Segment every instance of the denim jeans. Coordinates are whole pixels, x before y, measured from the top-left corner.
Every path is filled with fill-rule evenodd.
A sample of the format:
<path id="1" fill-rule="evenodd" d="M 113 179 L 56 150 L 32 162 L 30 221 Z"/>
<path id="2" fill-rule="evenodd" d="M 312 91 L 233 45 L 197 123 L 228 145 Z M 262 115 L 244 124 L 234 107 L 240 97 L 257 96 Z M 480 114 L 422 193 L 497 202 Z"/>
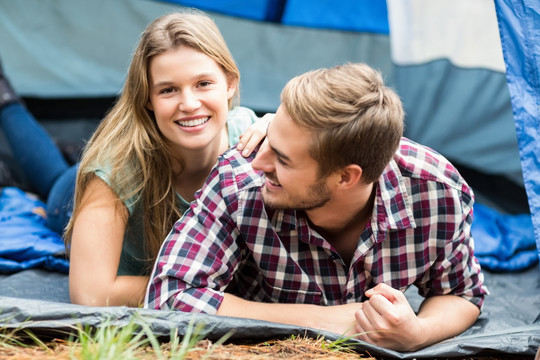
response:
<path id="1" fill-rule="evenodd" d="M 13 103 L 0 108 L 0 125 L 6 137 L 15 160 L 24 174 L 30 186 L 47 204 L 48 226 L 52 229 L 61 234 L 71 215 L 77 165 L 70 167 L 59 149 L 50 136 L 27 109 L 21 103 Z"/>

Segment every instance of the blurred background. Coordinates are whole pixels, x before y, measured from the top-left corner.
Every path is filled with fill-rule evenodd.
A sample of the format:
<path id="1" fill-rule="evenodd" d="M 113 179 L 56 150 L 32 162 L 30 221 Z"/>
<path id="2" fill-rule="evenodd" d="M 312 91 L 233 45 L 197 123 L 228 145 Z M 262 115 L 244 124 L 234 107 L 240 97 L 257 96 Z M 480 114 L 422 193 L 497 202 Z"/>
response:
<path id="1" fill-rule="evenodd" d="M 198 7 L 214 17 L 241 71 L 241 104 L 263 114 L 277 109 L 281 89 L 290 78 L 308 70 L 350 62 L 364 62 L 380 70 L 388 83 L 402 98 L 406 112 L 406 136 L 439 151 L 453 162 L 473 188 L 478 201 L 507 213 L 528 213 L 529 208 L 523 182 L 517 141 L 494 2 L 490 0 L 340 0 L 207 0 L 165 1 L 143 0 L 0 0 L 0 56 L 5 72 L 30 109 L 61 146 L 70 162 L 76 161 L 80 149 L 121 90 L 132 53 L 142 31 L 156 17 L 186 6 Z M 10 165 L 10 153 L 0 132 L 0 159 Z M 15 175 L 24 189 L 24 180 L 15 168 Z"/>

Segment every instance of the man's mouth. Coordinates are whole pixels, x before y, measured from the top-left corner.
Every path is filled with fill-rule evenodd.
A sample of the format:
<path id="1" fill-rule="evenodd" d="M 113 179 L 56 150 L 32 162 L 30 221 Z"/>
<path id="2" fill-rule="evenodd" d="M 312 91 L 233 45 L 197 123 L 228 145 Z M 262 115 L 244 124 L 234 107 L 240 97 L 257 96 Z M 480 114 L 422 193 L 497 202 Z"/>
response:
<path id="1" fill-rule="evenodd" d="M 175 123 L 183 127 L 193 127 L 201 125 L 209 121 L 210 117 L 203 117 L 198 119 L 179 121 L 175 121 Z"/>
<path id="2" fill-rule="evenodd" d="M 277 181 L 272 179 L 267 176 L 266 175 L 266 180 L 269 184 L 270 185 L 273 187 L 281 187 L 280 183 Z"/>

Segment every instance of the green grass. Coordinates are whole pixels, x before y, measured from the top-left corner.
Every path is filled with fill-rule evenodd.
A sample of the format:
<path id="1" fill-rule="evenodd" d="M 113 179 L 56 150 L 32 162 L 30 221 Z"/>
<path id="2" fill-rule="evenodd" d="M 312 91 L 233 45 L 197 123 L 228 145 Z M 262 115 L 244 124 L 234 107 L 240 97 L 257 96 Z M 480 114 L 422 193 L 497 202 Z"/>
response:
<path id="1" fill-rule="evenodd" d="M 274 358 L 277 352 L 285 356 L 296 353 L 309 354 L 313 357 L 327 355 L 341 359 L 343 354 L 356 354 L 355 358 L 362 358 L 354 350 L 354 342 L 349 341 L 352 337 L 341 337 L 333 341 L 327 340 L 322 336 L 311 340 L 301 335 L 292 335 L 283 340 L 268 341 L 258 345 L 251 345 L 247 351 L 245 347 L 232 345 L 222 346 L 232 334 L 228 333 L 216 342 L 203 341 L 210 330 L 205 323 L 195 323 L 195 316 L 184 330 L 181 336 L 177 328 L 172 328 L 168 339 L 157 337 L 153 332 L 150 326 L 142 317 L 135 315 L 127 324 L 119 325 L 112 320 L 104 321 L 100 326 L 73 326 L 70 333 L 64 335 L 62 339 L 55 339 L 46 343 L 26 329 L 11 330 L 0 327 L 0 356 L 10 354 L 9 359 L 18 359 L 13 353 L 28 357 L 27 353 L 34 354 L 31 358 L 41 359 L 68 360 L 76 359 L 89 360 L 144 360 L 148 359 L 169 360 L 184 360 L 188 358 L 202 360 L 214 357 L 219 359 L 229 356 L 245 358 L 269 359 Z"/>
<path id="2" fill-rule="evenodd" d="M 143 352 L 151 352 L 154 359 L 165 360 L 184 360 L 190 351 L 200 350 L 197 345 L 204 337 L 204 324 L 196 324 L 191 320 L 184 336 L 179 336 L 177 328 L 172 329 L 168 342 L 163 346 L 161 341 L 155 336 L 149 326 L 141 317 L 133 319 L 128 325 L 120 327 L 107 324 L 96 329 L 91 330 L 79 328 L 76 337 L 69 340 L 73 344 L 72 351 L 75 359 L 94 360 L 139 359 Z M 227 340 L 231 336 L 227 334 L 214 344 L 207 352 L 206 356 L 210 356 L 213 350 Z"/>
<path id="3" fill-rule="evenodd" d="M 208 358 L 216 348 L 225 342 L 232 334 L 227 334 L 217 341 L 208 349 L 201 349 L 196 346 L 204 337 L 205 325 L 201 323 L 197 324 L 193 321 L 189 323 L 184 336 L 180 336 L 176 328 L 171 329 L 170 337 L 165 343 L 155 336 L 150 327 L 141 317 L 135 316 L 127 325 L 123 326 L 112 325 L 112 321 L 106 321 L 99 327 L 79 326 L 75 327 L 66 344 L 70 351 L 69 359 L 86 360 L 134 360 L 143 358 L 163 360 L 184 360 L 190 352 L 197 350 L 204 350 L 205 354 L 201 359 Z M 21 348 L 39 348 L 46 352 L 51 352 L 51 348 L 29 330 L 21 329 L 12 330 L 0 327 L 0 351 L 14 351 Z"/>

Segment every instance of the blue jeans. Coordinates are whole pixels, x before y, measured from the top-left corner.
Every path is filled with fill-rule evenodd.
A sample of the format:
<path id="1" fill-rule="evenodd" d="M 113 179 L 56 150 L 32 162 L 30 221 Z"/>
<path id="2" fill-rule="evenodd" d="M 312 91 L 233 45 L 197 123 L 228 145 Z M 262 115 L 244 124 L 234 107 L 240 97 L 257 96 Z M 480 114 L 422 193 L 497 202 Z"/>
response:
<path id="1" fill-rule="evenodd" d="M 71 215 L 77 165 L 70 167 L 60 151 L 47 132 L 41 126 L 29 111 L 21 103 L 13 103 L 0 108 L 0 124 L 10 146 L 13 156 L 33 190 L 47 203 L 48 225 L 51 229 L 61 234 Z"/>

